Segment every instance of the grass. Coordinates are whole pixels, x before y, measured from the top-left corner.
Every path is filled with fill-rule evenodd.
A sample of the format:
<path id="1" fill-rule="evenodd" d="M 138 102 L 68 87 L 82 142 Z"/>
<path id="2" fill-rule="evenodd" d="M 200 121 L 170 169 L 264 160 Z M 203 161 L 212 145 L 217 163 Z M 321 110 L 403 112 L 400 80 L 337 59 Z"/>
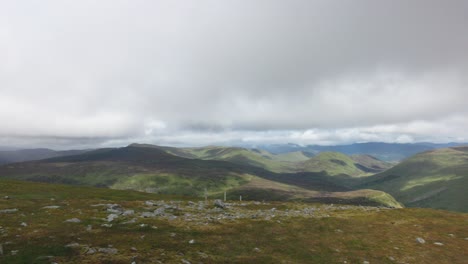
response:
<path id="1" fill-rule="evenodd" d="M 385 210 L 351 206 L 341 209 L 336 206 L 295 202 L 247 203 L 247 207 L 234 202 L 235 207 L 226 212 L 237 210 L 244 214 L 276 210 L 294 212 L 313 207 L 317 210 L 312 217 L 296 216 L 277 216 L 271 220 L 246 218 L 230 220 L 212 220 L 204 222 L 184 221 L 181 217 L 171 221 L 161 218 L 138 219 L 135 224 L 123 224 L 123 220 L 117 220 L 110 229 L 101 226 L 108 213 L 104 210 L 90 206 L 99 203 L 116 203 L 139 212 L 148 210 L 144 205 L 144 200 L 177 200 L 187 203 L 187 198 L 127 191 L 0 180 L 0 196 L 8 195 L 12 199 L 1 201 L 0 209 L 18 208 L 20 212 L 0 215 L 0 241 L 5 253 L 0 259 L 0 263 L 108 263 L 131 263 L 134 259 L 138 263 L 180 263 L 184 259 L 194 263 L 341 263 L 361 263 L 366 260 L 372 263 L 465 263 L 468 256 L 466 249 L 468 233 L 468 215 L 431 209 L 399 209 Z M 86 254 L 84 245 L 107 248 L 110 244 L 119 251 L 116 255 L 101 254 Z M 79 217 L 82 223 L 63 223 L 67 218 Z M 62 207 L 58 209 L 45 210 L 41 207 L 54 204 Z M 415 241 L 417 236 L 426 239 L 426 244 L 420 244 Z M 64 247 L 70 243 L 80 243 L 80 247 L 74 248 Z M 433 242 L 442 242 L 444 246 L 436 246 Z M 26 222 L 29 226 L 21 227 L 20 222 Z M 19 250 L 15 256 L 10 253 L 14 250 Z M 92 230 L 86 231 L 88 225 L 92 225 Z M 187 243 L 193 239 L 194 244 Z M 50 260 L 45 256 L 53 256 Z"/>

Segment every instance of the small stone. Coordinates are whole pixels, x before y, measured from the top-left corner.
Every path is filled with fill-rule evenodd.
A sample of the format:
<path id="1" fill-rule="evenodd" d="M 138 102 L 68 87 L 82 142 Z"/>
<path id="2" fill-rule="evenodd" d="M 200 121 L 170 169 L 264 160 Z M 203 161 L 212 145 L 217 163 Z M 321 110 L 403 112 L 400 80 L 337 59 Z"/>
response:
<path id="1" fill-rule="evenodd" d="M 52 205 L 50 206 L 45 206 L 41 208 L 43 209 L 57 209 L 61 207 L 56 205 Z"/>
<path id="2" fill-rule="evenodd" d="M 149 212 L 143 212 L 141 215 L 142 218 L 150 218 L 155 216 L 153 213 Z"/>
<path id="3" fill-rule="evenodd" d="M 76 218 L 72 218 L 67 220 L 64 222 L 73 223 L 79 223 L 82 221 L 80 219 Z"/>
<path id="4" fill-rule="evenodd" d="M 49 261 L 53 259 L 55 257 L 53 256 L 40 256 L 36 258 L 36 261 L 42 262 L 43 261 L 47 261 L 47 260 Z"/>
<path id="5" fill-rule="evenodd" d="M 161 207 L 157 209 L 154 211 L 154 216 L 163 216 L 165 213 L 165 208 L 163 207 Z"/>
<path id="6" fill-rule="evenodd" d="M 134 214 L 134 210 L 125 210 L 123 213 L 124 217 L 125 216 L 133 215 Z"/>
<path id="7" fill-rule="evenodd" d="M 86 231 L 90 232 L 92 229 L 92 225 L 88 225 L 86 228 Z"/>
<path id="8" fill-rule="evenodd" d="M 94 248 L 89 248 L 86 252 L 86 254 L 91 255 L 96 253 L 98 251 Z"/>
<path id="9" fill-rule="evenodd" d="M 136 252 L 138 250 L 134 247 L 129 248 L 132 250 L 130 251 Z"/>
<path id="10" fill-rule="evenodd" d="M 416 241 L 421 244 L 425 244 L 426 241 L 422 238 L 418 237 L 417 236 Z"/>
<path id="11" fill-rule="evenodd" d="M 118 250 L 114 248 L 99 248 L 98 251 L 99 252 L 107 254 L 117 254 L 118 252 Z"/>
<path id="12" fill-rule="evenodd" d="M 370 262 L 368 261 L 363 261 L 363 264 L 370 264 Z"/>
<path id="13" fill-rule="evenodd" d="M 194 244 L 195 242 L 195 240 L 193 239 L 188 242 L 190 244 Z"/>
<path id="14" fill-rule="evenodd" d="M 28 224 L 24 222 L 23 221 L 20 225 L 24 227 L 27 227 L 28 225 Z"/>
<path id="15" fill-rule="evenodd" d="M 67 244 L 65 247 L 73 248 L 80 247 L 80 244 L 79 244 L 75 242 L 73 243 Z"/>
<path id="16" fill-rule="evenodd" d="M 3 213 L 13 213 L 18 211 L 18 209 L 16 208 L 12 209 L 8 209 L 0 210 L 0 214 Z"/>
<path id="17" fill-rule="evenodd" d="M 185 259 L 183 259 L 180 261 L 184 264 L 191 264 L 191 262 Z"/>
<path id="18" fill-rule="evenodd" d="M 18 250 L 12 250 L 11 253 L 11 255 L 18 255 L 16 254 L 20 251 Z"/>
<path id="19" fill-rule="evenodd" d="M 11 198 L 8 196 L 4 196 L 5 201 L 6 200 L 9 200 Z"/>
<path id="20" fill-rule="evenodd" d="M 113 221 L 119 217 L 117 214 L 111 214 L 107 216 L 107 220 L 108 222 L 112 222 Z"/>
<path id="21" fill-rule="evenodd" d="M 449 234 L 447 235 L 453 238 L 456 236 L 453 234 Z"/>
<path id="22" fill-rule="evenodd" d="M 444 244 L 440 242 L 434 242 L 434 245 L 443 246 Z"/>
<path id="23" fill-rule="evenodd" d="M 257 248 L 252 249 L 256 252 L 260 252 L 262 251 L 258 248 Z"/>
<path id="24" fill-rule="evenodd" d="M 214 206 L 218 208 L 225 209 L 226 207 L 226 206 L 220 199 L 216 199 L 214 202 Z"/>
<path id="25" fill-rule="evenodd" d="M 151 201 L 145 201 L 145 205 L 148 206 L 154 206 L 154 203 Z"/>

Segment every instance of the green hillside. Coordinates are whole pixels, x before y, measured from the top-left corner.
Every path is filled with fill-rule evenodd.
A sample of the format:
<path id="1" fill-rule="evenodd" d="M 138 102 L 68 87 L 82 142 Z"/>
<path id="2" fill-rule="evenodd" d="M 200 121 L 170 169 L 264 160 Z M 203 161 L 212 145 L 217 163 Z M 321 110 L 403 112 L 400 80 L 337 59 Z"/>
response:
<path id="1" fill-rule="evenodd" d="M 355 166 L 361 170 L 365 172 L 372 173 L 377 173 L 382 172 L 394 166 L 394 164 L 380 160 L 370 155 L 361 154 L 358 154 L 350 156 L 353 160 L 355 162 Z"/>
<path id="2" fill-rule="evenodd" d="M 254 166 L 263 168 L 270 171 L 277 172 L 292 172 L 296 171 L 297 162 L 306 160 L 308 157 L 300 153 L 292 153 L 276 155 L 263 150 L 253 149 L 249 149 L 234 147 L 227 147 L 211 146 L 213 147 L 189 148 L 182 149 L 186 154 L 187 157 L 191 155 L 195 158 L 206 160 L 222 160 L 231 162 L 237 164 Z M 178 155 L 176 151 L 172 150 L 171 153 Z"/>
<path id="3" fill-rule="evenodd" d="M 0 177 L 32 181 L 105 187 L 117 189 L 127 189 L 162 194 L 184 195 L 195 197 L 202 197 L 206 190 L 210 196 L 220 196 L 226 191 L 232 196 L 242 195 L 247 199 L 270 200 L 294 200 L 303 199 L 326 200 L 331 202 L 340 203 L 396 206 L 393 200 L 377 201 L 371 198 L 379 195 L 377 191 L 370 190 L 365 193 L 347 192 L 351 190 L 330 179 L 326 173 L 276 173 L 254 166 L 238 164 L 226 161 L 212 160 L 190 159 L 172 155 L 161 149 L 153 147 L 131 145 L 123 148 L 109 149 L 100 149 L 79 155 L 56 158 L 39 161 L 18 163 L 0 166 Z M 260 181 L 266 184 L 254 184 Z"/>
<path id="4" fill-rule="evenodd" d="M 318 172 L 323 171 L 327 172 L 330 176 L 345 175 L 355 177 L 359 177 L 369 175 L 369 172 L 362 169 L 367 167 L 360 165 L 354 160 L 350 157 L 344 154 L 336 152 L 322 152 L 306 161 L 305 161 L 300 164 L 300 168 L 304 171 L 313 172 Z"/>
<path id="5" fill-rule="evenodd" d="M 368 178 L 357 188 L 369 188 L 382 190 L 391 194 L 407 206 L 416 207 L 425 207 L 452 210 L 468 212 L 468 194 L 467 190 L 468 184 L 468 147 L 456 147 L 450 148 L 435 150 L 418 154 L 404 161 L 392 168 L 380 174 Z"/>
<path id="6" fill-rule="evenodd" d="M 0 179 L 0 263 L 16 264 L 31 263 L 117 263 L 307 263 L 438 263 L 442 264 L 465 263 L 468 256 L 466 249 L 468 233 L 468 216 L 464 214 L 430 209 L 399 209 L 292 202 L 227 201 L 224 209 L 215 207 L 212 199 L 206 202 L 202 199 L 88 187 L 25 182 Z M 417 243 L 417 238 L 425 239 L 425 244 Z"/>

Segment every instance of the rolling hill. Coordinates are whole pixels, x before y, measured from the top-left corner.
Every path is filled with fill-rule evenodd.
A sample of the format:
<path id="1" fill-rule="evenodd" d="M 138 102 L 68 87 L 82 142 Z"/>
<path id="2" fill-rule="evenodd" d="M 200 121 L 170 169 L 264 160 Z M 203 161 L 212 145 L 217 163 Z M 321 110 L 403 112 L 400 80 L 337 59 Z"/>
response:
<path id="1" fill-rule="evenodd" d="M 262 168 L 271 171 L 280 173 L 285 172 L 297 172 L 297 163 L 308 159 L 309 157 L 305 152 L 294 152 L 278 154 L 273 154 L 264 150 L 254 149 L 249 149 L 237 147 L 210 146 L 206 147 L 190 148 L 182 148 L 164 147 L 149 145 L 131 144 L 134 146 L 141 146 L 158 148 L 163 150 L 170 154 L 186 158 L 208 160 L 220 160 L 242 165 L 248 165 Z"/>
<path id="2" fill-rule="evenodd" d="M 368 190 L 357 192 L 345 187 L 334 181 L 324 172 L 313 173 L 309 172 L 297 173 L 275 173 L 256 166 L 236 164 L 228 161 L 214 160 L 189 159 L 169 154 L 166 150 L 151 146 L 143 146 L 131 145 L 123 148 L 103 149 L 88 152 L 78 155 L 53 158 L 39 161 L 17 163 L 0 166 L 0 177 L 32 181 L 72 184 L 136 190 L 154 193 L 183 195 L 201 197 L 207 189 L 209 196 L 220 197 L 225 190 L 231 196 L 243 195 L 246 199 L 267 200 L 275 199 L 286 200 L 292 199 L 315 200 L 325 199 L 337 203 L 372 204 L 383 204 L 391 206 L 400 206 L 391 196 L 378 191 Z"/>
<path id="3" fill-rule="evenodd" d="M 359 184 L 356 188 L 369 188 L 382 190 L 391 194 L 399 201 L 410 207 L 425 207 L 468 212 L 468 147 L 452 147 L 424 152 L 411 157 L 392 168 L 382 173 L 364 179 L 364 183 Z"/>
<path id="4" fill-rule="evenodd" d="M 335 152 L 324 152 L 315 156 L 305 152 L 300 151 L 277 154 L 273 154 L 264 150 L 233 147 L 228 147 L 214 146 L 194 148 L 182 148 L 166 147 L 144 144 L 133 144 L 130 146 L 156 148 L 176 156 L 193 159 L 214 160 L 228 161 L 235 164 L 253 166 L 278 173 L 311 172 L 321 172 L 323 171 L 332 176 L 341 175 L 348 175 L 353 177 L 362 176 L 367 176 L 372 174 L 381 172 L 393 166 L 393 164 L 379 160 L 369 155 L 358 155 L 348 156 L 344 154 Z"/>
<path id="5" fill-rule="evenodd" d="M 302 171 L 315 172 L 326 171 L 330 176 L 345 175 L 353 177 L 359 177 L 368 176 L 372 173 L 381 172 L 391 167 L 391 164 L 379 160 L 369 155 L 360 155 L 350 156 L 337 152 L 322 152 L 308 160 L 300 163 L 299 166 Z"/>

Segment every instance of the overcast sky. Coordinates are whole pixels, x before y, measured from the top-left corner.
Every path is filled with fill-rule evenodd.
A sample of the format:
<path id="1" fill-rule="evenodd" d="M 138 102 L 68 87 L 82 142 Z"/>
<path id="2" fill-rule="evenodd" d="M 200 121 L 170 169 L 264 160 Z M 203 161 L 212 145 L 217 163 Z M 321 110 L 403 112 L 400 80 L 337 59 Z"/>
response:
<path id="1" fill-rule="evenodd" d="M 431 141 L 435 142 L 468 141 L 468 1 L 444 0 L 369 0 L 279 1 L 267 0 L 211 1 L 66 0 L 0 1 L 0 146 L 76 148 L 124 145 L 131 142 L 140 142 L 169 145 L 191 145 L 253 143 L 342 144 L 368 141 L 403 142 Z"/>

